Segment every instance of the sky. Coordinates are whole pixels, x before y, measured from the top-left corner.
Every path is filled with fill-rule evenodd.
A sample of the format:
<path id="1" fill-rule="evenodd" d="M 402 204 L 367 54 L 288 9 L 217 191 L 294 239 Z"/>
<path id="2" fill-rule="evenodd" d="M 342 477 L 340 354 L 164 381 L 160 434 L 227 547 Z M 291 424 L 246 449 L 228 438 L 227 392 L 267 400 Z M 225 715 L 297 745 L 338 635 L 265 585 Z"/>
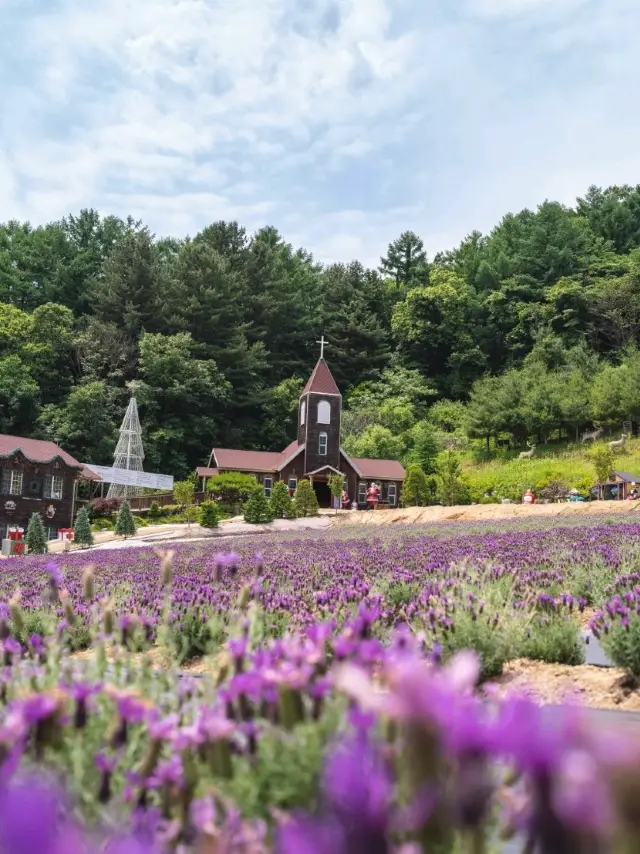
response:
<path id="1" fill-rule="evenodd" d="M 0 0 L 0 221 L 19 218 L 39 225 L 91 206 L 103 213 L 140 218 L 160 237 L 192 235 L 212 221 L 238 219 L 250 232 L 268 224 L 323 262 L 358 260 L 375 267 L 389 242 L 409 228 L 422 238 L 430 254 L 456 246 L 473 228 L 488 233 L 506 212 L 535 207 L 547 198 L 571 204 L 592 185 L 640 184 L 640 4 L 636 0 Z"/>

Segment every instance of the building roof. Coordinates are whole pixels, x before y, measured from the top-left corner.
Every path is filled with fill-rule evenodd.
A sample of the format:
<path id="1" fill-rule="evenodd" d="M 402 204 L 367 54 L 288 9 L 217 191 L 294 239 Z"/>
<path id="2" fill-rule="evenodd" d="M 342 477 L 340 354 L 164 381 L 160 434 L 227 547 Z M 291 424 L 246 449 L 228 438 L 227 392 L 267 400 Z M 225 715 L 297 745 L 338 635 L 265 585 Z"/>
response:
<path id="1" fill-rule="evenodd" d="M 100 482 L 102 481 L 102 477 L 93 471 L 90 467 L 85 464 L 82 464 L 81 478 L 85 480 Z"/>
<path id="2" fill-rule="evenodd" d="M 617 477 L 621 480 L 625 482 L 632 483 L 640 483 L 640 475 L 634 475 L 630 473 L 626 472 L 614 471 L 612 474 Z"/>
<path id="3" fill-rule="evenodd" d="M 213 457 L 219 470 L 230 470 L 248 472 L 275 472 L 279 465 L 284 459 L 281 452 L 235 450 L 214 448 Z"/>
<path id="4" fill-rule="evenodd" d="M 14 454 L 19 451 L 32 463 L 48 464 L 58 457 L 68 466 L 79 469 L 83 469 L 83 465 L 52 441 L 39 440 L 14 436 L 0 433 L 0 458 L 9 458 Z"/>
<path id="5" fill-rule="evenodd" d="M 362 472 L 362 476 L 367 479 L 377 479 L 403 481 L 405 476 L 405 470 L 400 462 L 392 460 L 361 458 L 352 458 L 353 462 L 358 468 Z"/>
<path id="6" fill-rule="evenodd" d="M 196 468 L 196 473 L 198 477 L 211 477 L 215 476 L 219 474 L 219 470 L 217 468 L 200 466 Z"/>
<path id="7" fill-rule="evenodd" d="M 342 396 L 324 358 L 320 358 L 317 363 L 308 381 L 303 390 L 302 395 L 310 393 L 314 393 L 327 395 Z"/>

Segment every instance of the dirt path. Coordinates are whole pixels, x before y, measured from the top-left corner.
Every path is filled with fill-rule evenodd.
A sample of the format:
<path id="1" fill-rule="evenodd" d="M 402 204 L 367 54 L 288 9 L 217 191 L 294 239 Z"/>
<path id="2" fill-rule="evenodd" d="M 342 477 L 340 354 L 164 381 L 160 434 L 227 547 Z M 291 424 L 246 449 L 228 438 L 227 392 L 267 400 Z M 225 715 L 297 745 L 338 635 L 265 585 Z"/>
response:
<path id="1" fill-rule="evenodd" d="M 503 505 L 499 504 L 473 505 L 448 507 L 438 506 L 402 508 L 371 511 L 340 512 L 333 520 L 334 525 L 368 525 L 429 524 L 443 522 L 483 521 L 542 518 L 570 518 L 614 516 L 618 514 L 637 512 L 640 521 L 640 501 L 597 501 L 589 502 L 526 505 L 520 504 Z"/>

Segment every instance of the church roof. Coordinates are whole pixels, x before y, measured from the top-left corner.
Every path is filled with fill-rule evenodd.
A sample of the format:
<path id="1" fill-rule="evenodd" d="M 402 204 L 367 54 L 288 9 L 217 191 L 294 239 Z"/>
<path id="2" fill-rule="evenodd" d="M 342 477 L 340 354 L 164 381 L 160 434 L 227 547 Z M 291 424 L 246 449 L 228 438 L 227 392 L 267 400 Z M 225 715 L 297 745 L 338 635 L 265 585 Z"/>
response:
<path id="1" fill-rule="evenodd" d="M 249 472 L 275 472 L 283 458 L 281 452 L 237 450 L 213 448 L 213 455 L 214 460 L 219 470 L 231 470 Z"/>
<path id="2" fill-rule="evenodd" d="M 321 357 L 318 361 L 306 385 L 303 390 L 302 394 L 312 393 L 341 396 L 338 388 L 325 360 Z"/>

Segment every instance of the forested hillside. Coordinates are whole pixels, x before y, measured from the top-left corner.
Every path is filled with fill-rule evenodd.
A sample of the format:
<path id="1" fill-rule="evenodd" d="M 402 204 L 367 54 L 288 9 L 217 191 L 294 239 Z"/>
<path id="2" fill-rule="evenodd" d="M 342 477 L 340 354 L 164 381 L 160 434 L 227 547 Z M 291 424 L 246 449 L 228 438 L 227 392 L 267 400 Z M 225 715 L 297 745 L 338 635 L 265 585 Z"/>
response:
<path id="1" fill-rule="evenodd" d="M 41 227 L 13 221 L 0 226 L 0 431 L 57 440 L 82 460 L 108 464 L 128 395 L 127 384 L 134 379 L 145 433 L 147 468 L 182 476 L 207 459 L 211 445 L 280 449 L 292 439 L 298 393 L 317 357 L 316 339 L 323 333 L 330 343 L 326 356 L 346 400 L 343 427 L 347 449 L 362 456 L 390 456 L 430 468 L 447 435 L 463 445 L 471 439 L 491 453 L 496 436 L 510 436 L 515 444 L 573 435 L 594 421 L 617 429 L 623 418 L 640 416 L 640 230 L 640 188 L 593 188 L 570 209 L 552 201 L 504 218 L 488 236 L 474 231 L 458 247 L 427 258 L 420 237 L 408 231 L 386 248 L 376 271 L 357 262 L 321 266 L 304 247 L 293 247 L 271 226 L 249 236 L 238 222 L 215 222 L 194 237 L 156 239 L 141 222 L 100 216 L 92 209 Z"/>

